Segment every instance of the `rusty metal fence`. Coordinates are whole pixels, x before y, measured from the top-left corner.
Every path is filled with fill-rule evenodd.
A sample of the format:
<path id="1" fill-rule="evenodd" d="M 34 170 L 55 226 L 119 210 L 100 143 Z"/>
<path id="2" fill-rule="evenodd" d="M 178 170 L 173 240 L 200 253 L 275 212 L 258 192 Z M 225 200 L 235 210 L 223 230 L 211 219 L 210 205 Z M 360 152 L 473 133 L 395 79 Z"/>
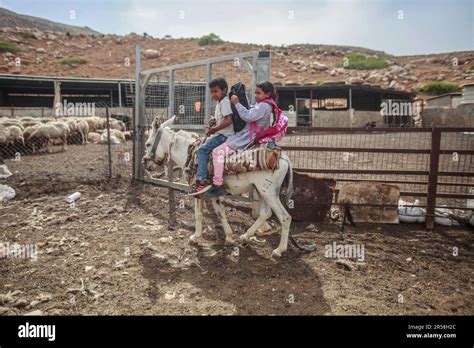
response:
<path id="1" fill-rule="evenodd" d="M 418 206 L 426 208 L 426 226 L 433 229 L 435 208 L 440 207 L 452 209 L 474 209 L 472 205 L 474 197 L 474 128 L 359 128 L 296 127 L 290 128 L 282 143 L 283 148 L 288 152 L 295 171 L 309 173 L 314 176 L 335 178 L 338 184 L 336 191 L 346 182 L 369 181 L 395 184 L 400 187 L 401 196 L 408 200 L 418 199 Z"/>

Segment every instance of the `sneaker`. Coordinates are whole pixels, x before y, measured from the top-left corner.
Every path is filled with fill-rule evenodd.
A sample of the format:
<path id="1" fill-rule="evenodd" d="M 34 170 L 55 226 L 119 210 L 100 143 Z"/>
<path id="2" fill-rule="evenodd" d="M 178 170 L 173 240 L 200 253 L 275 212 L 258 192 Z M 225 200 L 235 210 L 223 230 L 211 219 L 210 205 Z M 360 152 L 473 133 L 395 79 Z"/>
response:
<path id="1" fill-rule="evenodd" d="M 194 185 L 192 186 L 191 191 L 191 192 L 187 195 L 192 196 L 198 195 L 204 193 L 210 189 L 211 189 L 212 186 L 205 180 L 196 179 L 196 181 Z"/>
<path id="2" fill-rule="evenodd" d="M 208 193 L 207 191 L 205 198 L 215 198 L 227 195 L 227 193 L 224 188 L 223 185 L 214 185 L 214 183 Z"/>

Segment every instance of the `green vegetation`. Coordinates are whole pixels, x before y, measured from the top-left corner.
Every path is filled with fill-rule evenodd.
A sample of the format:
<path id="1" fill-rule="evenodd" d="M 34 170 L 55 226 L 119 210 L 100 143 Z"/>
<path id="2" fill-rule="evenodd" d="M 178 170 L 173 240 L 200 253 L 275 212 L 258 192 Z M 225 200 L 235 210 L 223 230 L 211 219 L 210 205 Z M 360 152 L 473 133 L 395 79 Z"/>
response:
<path id="1" fill-rule="evenodd" d="M 34 36 L 32 32 L 30 31 L 24 31 L 20 33 L 20 37 L 24 39 L 27 39 L 34 38 Z"/>
<path id="2" fill-rule="evenodd" d="M 74 56 L 63 59 L 61 62 L 61 64 L 66 65 L 75 65 L 86 64 L 87 62 L 87 60 L 83 58 L 75 56 Z"/>
<path id="3" fill-rule="evenodd" d="M 342 60 L 338 65 L 339 67 L 343 67 L 347 69 L 366 70 L 381 69 L 386 68 L 390 65 L 382 58 L 378 57 L 377 58 L 371 57 L 366 57 L 365 55 L 353 53 L 348 53 Z"/>
<path id="4" fill-rule="evenodd" d="M 200 46 L 210 45 L 214 45 L 222 43 L 223 41 L 219 36 L 213 33 L 210 33 L 210 34 L 202 36 L 203 37 L 199 38 L 198 43 Z"/>
<path id="5" fill-rule="evenodd" d="M 91 77 L 87 74 L 75 73 L 70 75 L 72 76 L 70 77 L 83 78 L 87 78 Z"/>
<path id="6" fill-rule="evenodd" d="M 19 49 L 13 42 L 2 40 L 0 40 L 0 52 L 8 52 L 15 53 L 19 51 Z"/>
<path id="7" fill-rule="evenodd" d="M 431 82 L 426 84 L 417 91 L 419 92 L 427 95 L 431 95 L 435 96 L 453 92 L 458 90 L 459 89 L 459 85 L 454 83 L 446 82 L 443 81 L 439 82 Z"/>
<path id="8" fill-rule="evenodd" d="M 322 85 L 325 81 L 321 80 L 317 80 L 313 82 L 314 84 L 320 86 L 318 85 Z"/>

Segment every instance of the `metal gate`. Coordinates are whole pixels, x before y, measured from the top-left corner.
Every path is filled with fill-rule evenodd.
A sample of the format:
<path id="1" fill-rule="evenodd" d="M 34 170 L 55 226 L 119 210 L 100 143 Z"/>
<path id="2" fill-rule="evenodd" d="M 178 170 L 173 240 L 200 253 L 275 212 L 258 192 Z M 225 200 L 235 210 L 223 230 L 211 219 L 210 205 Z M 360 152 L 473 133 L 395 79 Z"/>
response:
<path id="1" fill-rule="evenodd" d="M 151 125 L 153 119 L 157 116 L 167 119 L 176 115 L 175 127 L 181 129 L 203 130 L 213 110 L 214 103 L 211 97 L 208 85 L 211 80 L 219 76 L 224 76 L 230 85 L 239 81 L 244 82 L 248 88 L 249 100 L 254 101 L 254 89 L 257 81 L 268 80 L 270 75 L 270 51 L 254 51 L 206 59 L 198 61 L 141 71 L 140 53 L 140 47 L 136 46 L 136 68 L 135 103 L 134 109 L 135 115 L 135 131 L 136 129 L 134 156 L 134 178 L 139 179 L 146 179 L 146 175 L 139 161 L 144 155 L 145 132 Z"/>
<path id="2" fill-rule="evenodd" d="M 134 88 L 135 97 L 134 118 L 135 134 L 134 138 L 133 175 L 134 179 L 169 187 L 169 193 L 170 225 L 173 225 L 175 204 L 174 190 L 187 191 L 188 187 L 185 183 L 176 182 L 173 176 L 172 163 L 168 164 L 168 175 L 166 179 L 155 178 L 145 171 L 141 163 L 141 159 L 145 154 L 146 131 L 150 129 L 154 118 L 158 116 L 164 120 L 176 116 L 173 128 L 190 130 L 202 132 L 207 124 L 208 117 L 213 114 L 215 103 L 212 99 L 208 85 L 211 80 L 220 76 L 224 77 L 230 86 L 235 83 L 241 81 L 246 85 L 249 100 L 254 103 L 254 94 L 255 86 L 258 81 L 268 80 L 270 76 L 270 51 L 254 51 L 212 58 L 181 64 L 141 71 L 141 48 L 136 46 L 136 80 Z"/>

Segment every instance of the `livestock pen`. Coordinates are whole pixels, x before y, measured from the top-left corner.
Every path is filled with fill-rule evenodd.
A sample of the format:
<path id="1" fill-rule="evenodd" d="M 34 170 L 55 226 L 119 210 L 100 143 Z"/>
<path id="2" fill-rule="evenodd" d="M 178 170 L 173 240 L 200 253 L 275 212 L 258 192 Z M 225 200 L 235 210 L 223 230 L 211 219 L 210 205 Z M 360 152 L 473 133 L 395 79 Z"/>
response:
<path id="1" fill-rule="evenodd" d="M 474 305 L 472 297 L 472 260 L 474 256 L 472 231 L 464 226 L 437 226 L 433 231 L 420 224 L 361 224 L 349 230 L 344 241 L 339 238 L 340 223 L 329 220 L 315 224 L 292 222 L 290 234 L 316 244 L 316 251 L 304 253 L 291 247 L 280 260 L 271 259 L 271 253 L 279 239 L 279 225 L 272 219 L 257 233 L 254 241 L 224 246 L 224 235 L 212 208 L 204 212 L 204 239 L 197 245 L 189 244 L 189 237 L 195 230 L 194 199 L 185 194 L 188 188 L 171 165 L 168 178 L 143 171 L 141 159 L 152 121 L 157 116 L 167 118 L 176 114 L 180 120 L 178 127 L 201 131 L 212 108 L 206 88 L 194 83 L 185 84 L 191 93 L 182 93 L 182 88 L 173 85 L 185 82 L 185 73 L 174 74 L 172 69 L 150 72 L 149 78 L 137 68 L 137 85 L 128 85 L 127 101 L 134 111 L 131 139 L 119 144 L 68 144 L 66 152 L 55 146 L 52 153 L 20 154 L 20 160 L 15 160 L 15 152 L 4 160 L 13 175 L 1 181 L 15 189 L 16 197 L 0 205 L 0 242 L 0 255 L 10 255 L 6 250 L 18 250 L 27 245 L 37 246 L 36 259 L 28 260 L 13 256 L 0 258 L 0 315 L 30 314 L 59 315 L 103 314 L 120 315 L 228 315 L 239 314 L 288 315 L 367 314 L 371 315 L 470 314 Z M 469 210 L 469 189 L 473 183 L 473 129 L 435 128 L 291 128 L 281 144 L 288 153 L 296 171 L 336 179 L 338 185 L 359 180 L 391 183 L 400 186 L 403 199 L 415 198 L 429 211 L 440 205 Z M 214 72 L 210 64 L 183 66 L 196 71 L 197 78 L 208 79 L 229 69 L 238 69 L 248 85 L 254 82 L 259 52 L 246 55 L 235 67 L 233 56 L 225 58 Z M 226 200 L 225 208 L 230 226 L 236 236 L 245 232 L 253 222 L 249 200 Z M 356 257 L 337 257 L 331 251 L 355 247 Z M 80 199 L 72 205 L 64 200 L 75 191 L 82 193 Z M 269 59 L 263 55 L 261 64 Z"/>

